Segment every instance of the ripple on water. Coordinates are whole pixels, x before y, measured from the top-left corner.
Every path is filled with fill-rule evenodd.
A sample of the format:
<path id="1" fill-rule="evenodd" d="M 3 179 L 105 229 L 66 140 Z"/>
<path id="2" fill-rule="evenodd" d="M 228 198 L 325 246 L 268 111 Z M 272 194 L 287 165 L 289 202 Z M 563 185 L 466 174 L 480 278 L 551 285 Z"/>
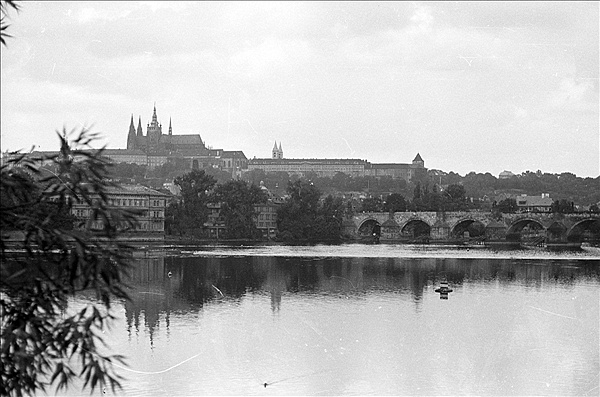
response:
<path id="1" fill-rule="evenodd" d="M 600 249 L 593 247 L 585 247 L 580 250 L 551 251 L 541 248 L 506 250 L 502 250 L 491 248 L 467 248 L 460 246 L 447 246 L 399 245 L 385 244 L 373 245 L 351 244 L 336 245 L 291 246 L 281 245 L 245 246 L 244 247 L 220 245 L 198 247 L 198 249 L 181 252 L 183 256 L 220 257 L 264 256 L 277 257 L 299 257 L 317 260 L 328 258 L 343 258 L 352 257 L 375 258 L 445 258 L 468 259 L 528 259 L 537 260 L 544 259 L 567 260 L 600 260 Z"/>

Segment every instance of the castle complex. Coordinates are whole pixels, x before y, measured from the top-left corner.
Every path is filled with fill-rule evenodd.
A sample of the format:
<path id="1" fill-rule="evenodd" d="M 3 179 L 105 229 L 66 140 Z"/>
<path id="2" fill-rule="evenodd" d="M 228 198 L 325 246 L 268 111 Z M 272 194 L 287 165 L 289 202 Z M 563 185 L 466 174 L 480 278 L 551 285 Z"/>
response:
<path id="1" fill-rule="evenodd" d="M 156 106 L 154 108 L 152 120 L 147 126 L 147 132 L 145 136 L 143 134 L 140 117 L 136 131 L 132 114 L 127 141 L 127 150 L 140 150 L 149 155 L 192 155 L 202 155 L 206 156 L 210 155 L 210 150 L 207 149 L 199 134 L 193 135 L 172 135 L 172 129 L 171 120 L 169 120 L 169 125 L 168 134 L 163 134 L 162 129 L 162 125 L 157 121 Z"/>
<path id="2" fill-rule="evenodd" d="M 140 117 L 136 130 L 132 114 L 127 139 L 127 150 L 111 150 L 106 154 L 115 161 L 122 162 L 135 162 L 153 167 L 159 166 L 176 158 L 183 158 L 190 162 L 190 168 L 199 168 L 216 167 L 232 173 L 234 177 L 240 177 L 242 172 L 260 169 L 266 172 L 286 172 L 291 174 L 304 175 L 308 173 L 315 173 L 321 177 L 330 177 L 340 172 L 353 176 L 359 176 L 390 177 L 409 181 L 420 173 L 426 173 L 424 162 L 419 153 L 411 163 L 388 163 L 378 164 L 358 159 L 285 159 L 281 142 L 274 144 L 270 158 L 248 160 L 242 151 L 225 151 L 221 149 L 208 149 L 199 134 L 193 135 L 173 135 L 172 124 L 170 119 L 168 132 L 163 135 L 162 124 L 158 122 L 155 106 L 152 119 L 147 125 L 144 136 Z"/>
<path id="3" fill-rule="evenodd" d="M 207 147 L 199 134 L 173 135 L 172 122 L 170 118 L 167 134 L 163 134 L 162 125 L 158 120 L 155 105 L 151 121 L 147 124 L 145 136 L 143 131 L 140 116 L 138 123 L 137 130 L 134 124 L 134 119 L 132 114 L 128 133 L 126 149 L 105 149 L 105 155 L 115 162 L 124 162 L 147 166 L 153 168 L 178 159 L 188 163 L 190 169 L 215 168 L 231 173 L 233 177 L 240 177 L 243 170 L 247 169 L 247 159 L 242 151 L 228 151 L 221 149 L 214 149 Z"/>
<path id="4" fill-rule="evenodd" d="M 183 162 L 188 164 L 190 169 L 216 168 L 229 173 L 234 178 L 240 178 L 245 171 L 262 170 L 266 172 L 285 172 L 302 176 L 312 172 L 321 177 L 330 177 L 339 172 L 354 176 L 390 177 L 409 181 L 419 175 L 426 175 L 427 170 L 421 155 L 417 154 L 412 163 L 373 163 L 359 159 L 285 159 L 281 142 L 275 142 L 270 158 L 255 158 L 248 160 L 242 151 L 229 151 L 207 147 L 199 134 L 174 135 L 170 118 L 167 134 L 163 133 L 162 125 L 158 119 L 155 105 L 151 120 L 146 126 L 146 133 L 144 134 L 140 115 L 136 129 L 132 114 L 127 137 L 127 149 L 105 149 L 103 154 L 115 163 L 131 163 L 146 166 L 151 169 L 170 162 Z M 2 162 L 6 161 L 14 155 L 3 153 Z M 43 154 L 35 152 L 31 154 Z"/>
<path id="5" fill-rule="evenodd" d="M 320 177 L 330 177 L 340 172 L 353 176 L 366 176 L 383 177 L 387 176 L 397 179 L 403 179 L 408 182 L 420 173 L 426 174 L 426 170 L 423 158 L 418 153 L 411 164 L 395 163 L 382 163 L 378 164 L 359 159 L 284 159 L 281 143 L 275 142 L 272 152 L 271 158 L 255 159 L 248 160 L 248 170 L 252 170 L 259 169 L 265 172 L 286 172 L 292 174 L 304 175 L 308 173 L 314 173 Z"/>

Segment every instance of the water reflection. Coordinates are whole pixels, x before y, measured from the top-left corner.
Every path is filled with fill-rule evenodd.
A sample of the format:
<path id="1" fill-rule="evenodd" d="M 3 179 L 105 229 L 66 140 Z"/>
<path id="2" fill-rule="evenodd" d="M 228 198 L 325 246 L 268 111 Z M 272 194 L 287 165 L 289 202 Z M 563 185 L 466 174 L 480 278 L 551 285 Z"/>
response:
<path id="1" fill-rule="evenodd" d="M 543 261 L 504 259 L 500 260 L 443 258 L 308 258 L 286 257 L 166 257 L 136 259 L 130 283 L 133 287 L 132 300 L 124 304 L 129 335 L 140 333 L 140 326 L 148 330 L 150 344 L 162 314 L 165 326 L 168 330 L 172 313 L 198 313 L 206 304 L 222 302 L 235 303 L 252 294 L 270 295 L 271 311 L 277 314 L 282 308 L 282 297 L 291 294 L 302 294 L 306 296 L 342 296 L 346 298 L 359 299 L 369 294 L 390 293 L 403 302 L 411 302 L 415 311 L 420 312 L 424 294 L 440 292 L 440 299 L 448 299 L 448 291 L 439 291 L 440 284 L 447 283 L 454 293 L 460 292 L 465 284 L 496 287 L 510 284 L 540 290 L 549 286 L 560 286 L 567 288 L 577 280 L 600 280 L 599 261 Z"/>
<path id="2" fill-rule="evenodd" d="M 514 253 L 503 254 L 503 258 L 468 258 L 416 251 L 401 257 L 385 256 L 387 247 L 367 247 L 362 249 L 372 257 L 344 256 L 327 248 L 316 248 L 312 257 L 305 247 L 277 247 L 290 255 L 257 255 L 265 247 L 252 248 L 255 254 L 246 256 L 243 249 L 226 249 L 184 256 L 141 251 L 130 280 L 132 300 L 119 305 L 118 321 L 107 337 L 113 352 L 129 357 L 130 371 L 124 370 L 126 395 L 475 395 L 596 395 L 600 366 L 598 341 L 600 274 L 600 260 L 552 257 L 514 257 Z M 444 300 L 435 291 L 444 281 L 454 291 Z M 496 255 L 478 251 L 476 255 Z"/>

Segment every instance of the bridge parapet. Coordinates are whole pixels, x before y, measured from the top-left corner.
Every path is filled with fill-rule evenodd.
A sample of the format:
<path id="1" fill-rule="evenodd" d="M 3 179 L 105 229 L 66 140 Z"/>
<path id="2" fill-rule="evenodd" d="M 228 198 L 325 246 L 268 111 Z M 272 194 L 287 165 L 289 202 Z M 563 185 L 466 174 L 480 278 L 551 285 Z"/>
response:
<path id="1" fill-rule="evenodd" d="M 500 218 L 490 212 L 478 211 L 458 211 L 454 212 L 398 212 L 394 213 L 380 212 L 357 213 L 352 219 L 355 234 L 366 221 L 382 226 L 385 222 L 388 227 L 392 226 L 401 234 L 408 225 L 415 222 L 426 224 L 430 230 L 430 238 L 444 240 L 450 238 L 463 230 L 469 225 L 476 222 L 482 225 L 486 230 L 486 234 L 495 239 L 508 234 L 520 233 L 525 226 L 533 224 L 540 234 L 551 236 L 561 241 L 565 241 L 575 231 L 583 225 L 588 225 L 593 222 L 600 222 L 600 214 L 584 214 L 528 213 L 502 214 Z"/>

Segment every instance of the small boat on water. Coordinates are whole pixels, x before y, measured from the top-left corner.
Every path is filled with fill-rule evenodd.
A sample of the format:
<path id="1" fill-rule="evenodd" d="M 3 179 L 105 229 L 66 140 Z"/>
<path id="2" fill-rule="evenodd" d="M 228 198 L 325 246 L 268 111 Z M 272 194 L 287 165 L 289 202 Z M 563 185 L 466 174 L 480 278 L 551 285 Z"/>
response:
<path id="1" fill-rule="evenodd" d="M 439 288 L 434 290 L 437 293 L 448 293 L 453 291 L 450 287 L 449 289 L 448 282 L 446 281 L 442 281 Z"/>

